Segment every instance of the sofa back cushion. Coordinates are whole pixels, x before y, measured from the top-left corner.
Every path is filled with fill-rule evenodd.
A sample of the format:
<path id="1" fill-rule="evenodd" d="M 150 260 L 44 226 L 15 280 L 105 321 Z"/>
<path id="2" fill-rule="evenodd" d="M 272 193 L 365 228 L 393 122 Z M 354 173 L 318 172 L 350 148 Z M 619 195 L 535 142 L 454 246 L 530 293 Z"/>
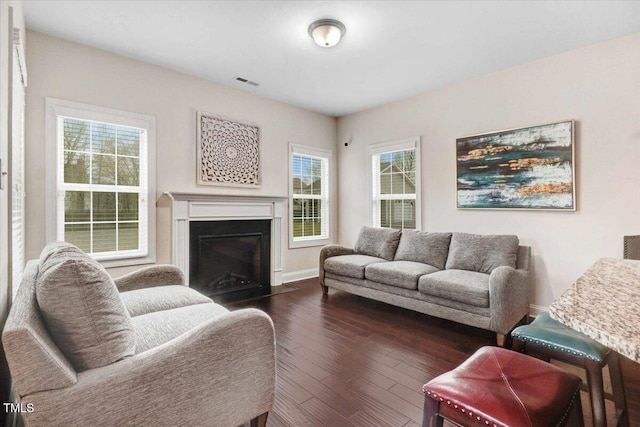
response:
<path id="1" fill-rule="evenodd" d="M 101 265 L 76 247 L 65 242 L 56 242 L 46 246 L 41 255 L 36 284 L 36 298 L 47 328 L 56 344 L 69 360 L 78 372 L 110 364 L 135 353 L 135 335 L 130 317 L 112 279 Z"/>
<path id="2" fill-rule="evenodd" d="M 437 233 L 433 232 L 429 233 L 416 230 L 403 230 L 401 237 L 395 256 L 395 261 L 412 261 L 427 264 L 442 270 L 445 268 L 449 250 L 452 233 Z"/>
<path id="3" fill-rule="evenodd" d="M 448 258 L 446 264 L 446 269 L 456 269 L 480 272 L 489 274 L 496 268 L 502 266 L 516 267 L 519 242 L 518 237 L 514 235 L 480 235 L 464 233 L 453 233 Z"/>
<path id="4" fill-rule="evenodd" d="M 390 261 L 393 260 L 401 235 L 401 231 L 392 229 L 382 228 L 377 228 L 364 226 L 360 231 L 354 250 L 358 253 L 371 256 L 385 259 Z"/>

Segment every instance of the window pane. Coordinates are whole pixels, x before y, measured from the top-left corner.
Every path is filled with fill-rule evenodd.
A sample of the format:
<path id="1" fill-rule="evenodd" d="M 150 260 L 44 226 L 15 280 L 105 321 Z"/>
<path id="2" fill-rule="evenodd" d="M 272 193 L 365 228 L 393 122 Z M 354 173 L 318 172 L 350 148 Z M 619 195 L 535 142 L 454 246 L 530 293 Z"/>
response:
<path id="1" fill-rule="evenodd" d="M 301 156 L 297 155 L 293 155 L 293 162 L 292 160 L 293 166 L 293 173 L 294 177 L 297 176 L 301 175 L 302 171 L 302 160 Z"/>
<path id="2" fill-rule="evenodd" d="M 403 201 L 399 200 L 390 200 L 390 210 L 389 208 L 390 215 L 390 228 L 402 228 L 403 224 Z"/>
<path id="3" fill-rule="evenodd" d="M 413 172 L 407 172 L 409 173 L 405 173 L 404 178 L 405 176 L 404 183 L 404 193 L 407 194 L 413 194 L 416 192 L 415 187 L 415 173 Z"/>
<path id="4" fill-rule="evenodd" d="M 90 244 L 90 224 L 65 224 L 65 233 L 64 240 L 69 243 L 73 244 L 82 250 L 88 253 L 91 251 Z"/>
<path id="5" fill-rule="evenodd" d="M 392 184 L 392 194 L 402 194 L 404 191 L 404 183 L 405 179 L 404 174 L 400 173 L 393 173 L 391 178 Z"/>
<path id="6" fill-rule="evenodd" d="M 404 157 L 403 161 L 404 163 L 404 171 L 407 172 L 415 172 L 415 150 L 404 151 Z"/>
<path id="7" fill-rule="evenodd" d="M 416 227 L 415 201 L 409 200 L 403 200 L 403 228 L 410 229 L 415 229 Z"/>
<path id="8" fill-rule="evenodd" d="M 301 237 L 303 236 L 302 231 L 302 219 L 298 218 L 294 218 L 293 223 L 293 236 L 296 237 Z"/>
<path id="9" fill-rule="evenodd" d="M 118 217 L 119 221 L 137 221 L 139 218 L 139 214 L 138 193 L 118 193 Z"/>
<path id="10" fill-rule="evenodd" d="M 139 186 L 139 158 L 134 158 L 124 157 L 118 156 L 118 185 Z"/>
<path id="11" fill-rule="evenodd" d="M 298 218 L 302 216 L 302 200 L 294 197 L 293 202 L 293 216 L 294 218 Z"/>
<path id="12" fill-rule="evenodd" d="M 64 150 L 85 151 L 89 151 L 89 142 L 90 122 L 73 119 L 65 119 L 63 121 L 64 145 Z"/>
<path id="13" fill-rule="evenodd" d="M 111 185 L 115 184 L 115 157 L 107 155 L 92 155 L 92 184 L 98 184 Z"/>
<path id="14" fill-rule="evenodd" d="M 401 172 L 403 169 L 404 156 L 404 152 L 402 151 L 399 151 L 391 153 L 391 157 L 392 157 L 391 161 L 393 168 L 393 172 Z"/>
<path id="15" fill-rule="evenodd" d="M 302 182 L 301 187 L 300 194 L 311 194 L 311 177 L 308 175 L 303 175 L 302 178 Z"/>
<path id="16" fill-rule="evenodd" d="M 135 250 L 139 249 L 139 243 L 138 239 L 139 231 L 139 227 L 138 223 L 119 223 L 118 228 L 118 250 Z"/>
<path id="17" fill-rule="evenodd" d="M 102 123 L 93 122 L 91 128 L 92 146 L 92 150 L 94 153 L 115 154 L 116 130 L 115 126 Z"/>
<path id="18" fill-rule="evenodd" d="M 93 192 L 93 221 L 116 221 L 116 193 Z"/>
<path id="19" fill-rule="evenodd" d="M 89 184 L 89 168 L 90 162 L 88 154 L 83 154 L 64 151 L 64 183 L 80 183 Z"/>
<path id="20" fill-rule="evenodd" d="M 91 205 L 90 192 L 72 191 L 65 191 L 65 215 L 64 222 L 86 222 L 90 221 L 90 209 Z"/>
<path id="21" fill-rule="evenodd" d="M 140 131 L 139 129 L 124 127 L 117 127 L 117 153 L 120 155 L 139 156 L 139 149 Z"/>
<path id="22" fill-rule="evenodd" d="M 390 225 L 389 203 L 389 201 L 385 200 L 381 200 L 380 203 L 380 210 L 379 214 L 380 218 L 380 226 L 383 227 L 389 227 Z"/>
<path id="23" fill-rule="evenodd" d="M 116 223 L 98 223 L 93 225 L 93 253 L 101 252 L 114 251 L 116 250 Z"/>
<path id="24" fill-rule="evenodd" d="M 389 167 L 390 169 L 391 161 L 391 155 L 390 153 L 386 153 L 381 155 L 380 156 L 380 171 L 381 173 L 386 172 L 390 172 Z"/>
<path id="25" fill-rule="evenodd" d="M 320 177 L 321 175 L 322 170 L 321 161 L 320 159 L 312 159 L 312 164 L 311 175 L 316 179 Z"/>
<path id="26" fill-rule="evenodd" d="M 314 180 L 312 183 L 311 190 L 312 188 L 311 193 L 315 195 L 321 195 L 321 188 L 322 190 L 321 182 L 321 178 L 319 175 L 317 178 L 316 176 Z"/>
<path id="27" fill-rule="evenodd" d="M 392 194 L 392 189 L 391 174 L 381 174 L 380 177 L 380 194 Z"/>

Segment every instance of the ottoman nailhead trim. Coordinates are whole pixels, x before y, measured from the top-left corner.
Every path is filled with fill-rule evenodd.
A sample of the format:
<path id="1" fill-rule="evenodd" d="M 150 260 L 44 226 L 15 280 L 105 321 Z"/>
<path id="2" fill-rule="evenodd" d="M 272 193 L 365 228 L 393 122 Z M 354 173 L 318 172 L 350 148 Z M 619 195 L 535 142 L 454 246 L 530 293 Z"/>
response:
<path id="1" fill-rule="evenodd" d="M 552 344 L 528 337 L 524 336 L 515 335 L 514 338 L 519 339 L 522 341 L 532 343 L 542 347 L 550 348 L 550 349 L 570 354 L 592 360 L 599 362 L 603 361 L 598 358 L 589 355 L 585 353 L 572 350 Z"/>
<path id="2" fill-rule="evenodd" d="M 470 418 L 474 418 L 473 410 L 468 410 L 463 406 L 462 406 L 457 403 L 453 402 L 449 399 L 446 399 L 443 397 L 438 396 L 438 394 L 429 390 L 424 390 L 426 394 L 435 400 L 453 407 L 454 409 L 459 410 L 464 414 L 468 415 Z M 476 415 L 476 420 L 480 422 L 484 422 L 485 425 L 494 427 L 498 427 L 496 423 L 495 423 L 478 415 Z"/>

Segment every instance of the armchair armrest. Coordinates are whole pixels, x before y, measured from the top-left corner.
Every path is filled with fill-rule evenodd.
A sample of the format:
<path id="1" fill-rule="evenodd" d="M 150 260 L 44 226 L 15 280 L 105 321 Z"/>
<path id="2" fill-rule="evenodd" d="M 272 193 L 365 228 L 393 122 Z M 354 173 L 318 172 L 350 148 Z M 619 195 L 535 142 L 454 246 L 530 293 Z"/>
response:
<path id="1" fill-rule="evenodd" d="M 275 335 L 272 321 L 264 312 L 254 309 L 241 309 L 212 319 L 160 346 L 110 365 L 80 373 L 76 385 L 62 389 L 46 391 L 23 397 L 23 402 L 32 402 L 35 410 L 25 416 L 28 425 L 72 425 L 112 426 L 117 425 L 239 425 L 271 409 L 273 403 L 275 386 Z M 73 410 L 61 410 L 69 405 L 73 405 Z"/>
<path id="2" fill-rule="evenodd" d="M 324 269 L 324 261 L 328 258 L 335 256 L 355 254 L 355 250 L 353 249 L 334 244 L 330 244 L 323 247 L 320 252 L 319 257 L 319 279 L 322 286 L 324 286 L 324 278 L 325 274 Z"/>
<path id="3" fill-rule="evenodd" d="M 491 330 L 501 334 L 507 335 L 522 318 L 529 313 L 529 294 L 530 290 L 529 281 L 529 271 L 524 269 L 515 269 L 511 267 L 501 266 L 491 272 L 489 280 L 489 286 L 491 317 L 492 321 Z"/>
<path id="4" fill-rule="evenodd" d="M 172 265 L 166 264 L 160 264 L 142 268 L 114 279 L 114 281 L 119 291 L 122 292 L 151 287 L 171 285 L 185 285 L 184 275 L 180 269 Z"/>

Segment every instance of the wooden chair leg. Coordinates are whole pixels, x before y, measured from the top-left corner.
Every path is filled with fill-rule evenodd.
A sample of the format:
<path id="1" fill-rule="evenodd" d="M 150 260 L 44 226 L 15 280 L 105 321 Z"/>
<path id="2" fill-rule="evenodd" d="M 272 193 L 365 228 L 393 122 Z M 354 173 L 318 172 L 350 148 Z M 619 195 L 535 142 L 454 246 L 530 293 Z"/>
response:
<path id="1" fill-rule="evenodd" d="M 264 414 L 259 415 L 251 420 L 250 425 L 252 427 L 265 427 L 266 425 L 267 420 L 269 412 L 262 413 Z"/>
<path id="2" fill-rule="evenodd" d="M 519 339 L 515 338 L 516 339 L 512 339 L 512 342 L 511 349 L 517 352 L 526 354 L 526 346 L 525 342 Z"/>
<path id="3" fill-rule="evenodd" d="M 497 332 L 496 337 L 497 346 L 502 347 L 504 348 L 506 340 L 506 336 L 503 334 L 498 333 Z"/>
<path id="4" fill-rule="evenodd" d="M 607 427 L 606 421 L 605 402 L 602 368 L 601 364 L 595 361 L 587 360 L 585 366 L 587 373 L 588 386 L 590 397 L 590 403 L 592 411 L 594 427 Z"/>
<path id="5" fill-rule="evenodd" d="M 608 367 L 612 385 L 613 399 L 615 403 L 617 426 L 622 427 L 629 427 L 629 420 L 628 411 L 626 403 L 626 397 L 622 373 L 620 365 L 620 361 L 618 353 L 612 351 L 608 360 Z"/>
<path id="6" fill-rule="evenodd" d="M 443 418 L 439 416 L 439 402 L 429 397 L 425 397 L 424 401 L 424 405 L 423 420 L 422 427 L 443 427 Z"/>

